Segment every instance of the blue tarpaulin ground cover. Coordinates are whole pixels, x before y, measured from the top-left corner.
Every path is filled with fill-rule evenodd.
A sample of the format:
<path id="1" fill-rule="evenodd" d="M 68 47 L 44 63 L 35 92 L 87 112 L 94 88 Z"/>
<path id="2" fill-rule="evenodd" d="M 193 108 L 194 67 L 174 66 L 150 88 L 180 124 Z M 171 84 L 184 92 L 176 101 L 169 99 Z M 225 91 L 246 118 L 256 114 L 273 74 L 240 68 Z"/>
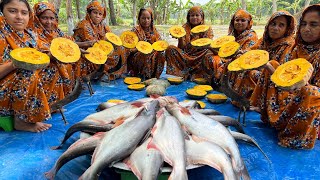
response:
<path id="1" fill-rule="evenodd" d="M 109 99 L 120 99 L 130 101 L 146 97 L 144 91 L 130 91 L 120 78 L 115 86 L 101 82 L 93 84 L 93 88 L 95 92 L 91 97 L 88 90 L 84 90 L 78 99 L 71 103 L 65 106 L 65 115 L 69 124 L 65 125 L 60 114 L 53 114 L 51 119 L 46 121 L 54 126 L 50 129 L 41 133 L 32 133 L 15 131 L 9 132 L 0 131 L 0 179 L 22 179 L 27 180 L 40 179 L 46 179 L 44 173 L 52 168 L 54 164 L 61 154 L 74 142 L 79 138 L 79 133 L 74 134 L 67 142 L 67 144 L 60 150 L 51 150 L 50 147 L 55 146 L 59 144 L 68 128 L 75 123 L 83 119 L 88 115 L 96 112 L 96 108 L 101 102 L 105 102 Z M 296 150 L 280 147 L 277 143 L 276 131 L 267 126 L 260 121 L 259 114 L 251 111 L 247 113 L 247 126 L 243 128 L 247 134 L 254 138 L 265 152 L 272 162 L 269 162 L 257 148 L 242 142 L 238 142 L 241 155 L 243 158 L 252 179 L 257 180 L 264 179 L 320 179 L 320 143 L 318 140 L 314 149 L 310 150 Z M 82 174 L 90 165 L 90 158 L 87 156 L 82 156 L 71 161 L 64 165 L 57 174 L 56 179 L 78 179 Z M 188 171 L 189 179 L 198 180 L 204 180 L 223 179 L 222 174 L 210 167 L 204 166 L 204 167 L 193 169 Z M 180 101 L 188 99 L 185 93 L 186 89 L 193 87 L 195 83 L 186 81 L 179 85 L 171 85 L 167 90 L 166 95 L 174 96 Z M 230 116 L 234 118 L 238 117 L 239 109 L 230 104 L 230 100 L 222 104 L 211 104 L 203 98 L 203 101 L 207 104 L 207 108 L 212 108 L 217 110 L 224 115 Z M 115 179 L 119 177 L 112 170 L 107 170 L 101 175 L 101 179 Z"/>

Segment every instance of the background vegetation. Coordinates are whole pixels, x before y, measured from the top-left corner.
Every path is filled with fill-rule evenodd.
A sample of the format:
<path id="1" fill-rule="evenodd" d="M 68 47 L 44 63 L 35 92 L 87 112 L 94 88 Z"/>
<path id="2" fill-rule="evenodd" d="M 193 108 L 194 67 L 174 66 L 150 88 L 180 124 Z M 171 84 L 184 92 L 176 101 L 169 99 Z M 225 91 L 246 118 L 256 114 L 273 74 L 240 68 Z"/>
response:
<path id="1" fill-rule="evenodd" d="M 100 0 L 100 2 L 106 6 L 108 16 L 106 19 L 106 23 L 111 26 L 118 26 L 131 27 L 136 24 L 136 19 L 139 9 L 143 7 L 150 7 L 154 9 L 155 19 L 155 24 L 163 26 L 163 25 L 184 24 L 187 12 L 192 6 L 199 5 L 203 8 L 205 15 L 206 23 L 213 25 L 228 25 L 232 15 L 239 8 L 245 9 L 253 15 L 255 25 L 264 25 L 272 13 L 278 10 L 287 10 L 298 18 L 305 7 L 311 4 L 315 4 L 320 3 L 320 0 L 241 0 L 211 0 L 204 4 L 195 3 L 191 0 Z M 85 9 L 89 1 L 87 0 L 47 0 L 50 2 L 55 4 L 59 11 L 59 23 L 62 30 L 67 31 L 71 34 L 75 24 L 79 21 L 84 18 L 86 12 Z M 29 1 L 32 5 L 43 0 L 34 0 Z"/>

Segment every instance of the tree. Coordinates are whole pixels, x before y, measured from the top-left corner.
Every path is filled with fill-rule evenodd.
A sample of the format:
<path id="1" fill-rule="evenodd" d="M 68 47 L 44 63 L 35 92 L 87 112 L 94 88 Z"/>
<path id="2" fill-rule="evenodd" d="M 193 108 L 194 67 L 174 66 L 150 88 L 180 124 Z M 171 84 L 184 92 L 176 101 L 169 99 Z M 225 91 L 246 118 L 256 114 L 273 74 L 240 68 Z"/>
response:
<path id="1" fill-rule="evenodd" d="M 272 13 L 275 13 L 277 10 L 277 0 L 272 0 Z"/>
<path id="2" fill-rule="evenodd" d="M 57 11 L 57 14 L 59 14 L 59 12 L 61 4 L 61 0 L 54 0 L 54 5 Z"/>
<path id="3" fill-rule="evenodd" d="M 76 2 L 76 3 L 77 17 L 79 21 L 83 18 L 82 17 L 80 9 L 80 4 L 79 0 L 75 0 Z"/>
<path id="4" fill-rule="evenodd" d="M 132 12 L 133 16 L 133 25 L 136 26 L 137 24 L 137 0 L 133 0 L 133 14 Z"/>
<path id="5" fill-rule="evenodd" d="M 245 0 L 241 0 L 241 8 L 245 10 L 246 10 L 246 1 Z"/>
<path id="6" fill-rule="evenodd" d="M 108 3 L 109 1 L 110 16 L 111 24 L 113 25 L 117 25 L 115 13 L 114 5 L 113 0 L 109 0 Z"/>
<path id="7" fill-rule="evenodd" d="M 312 0 L 306 0 L 305 3 L 305 4 L 304 8 L 308 7 L 310 5 L 310 1 Z"/>
<path id="8" fill-rule="evenodd" d="M 74 24 L 73 20 L 72 7 L 72 0 L 66 0 L 66 5 L 67 17 L 68 33 L 69 35 L 73 34 Z"/>

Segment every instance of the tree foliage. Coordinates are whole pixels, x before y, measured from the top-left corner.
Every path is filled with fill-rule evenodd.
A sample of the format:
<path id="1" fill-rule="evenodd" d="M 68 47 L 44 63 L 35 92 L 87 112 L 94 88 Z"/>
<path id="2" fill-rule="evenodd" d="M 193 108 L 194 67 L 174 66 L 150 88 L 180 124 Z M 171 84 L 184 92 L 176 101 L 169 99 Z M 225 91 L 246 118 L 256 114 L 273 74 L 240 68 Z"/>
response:
<path id="1" fill-rule="evenodd" d="M 107 6 L 108 18 L 107 22 L 111 22 L 113 26 L 117 24 L 124 25 L 129 25 L 131 26 L 135 24 L 137 20 L 137 15 L 140 8 L 153 7 L 155 19 L 155 24 L 161 25 L 162 24 L 184 24 L 187 12 L 193 5 L 201 5 L 205 13 L 207 23 L 216 24 L 228 24 L 233 13 L 238 9 L 245 7 L 247 11 L 252 14 L 256 23 L 265 23 L 275 9 L 280 10 L 286 10 L 293 14 L 299 14 L 304 8 L 306 3 L 315 4 L 320 3 L 320 0 L 306 0 L 308 1 L 300 0 L 211 0 L 205 4 L 199 4 L 195 3 L 191 0 L 99 0 Z M 84 17 L 86 13 L 86 5 L 90 2 L 86 0 L 48 0 L 58 6 L 60 23 L 66 24 L 68 22 L 67 16 L 66 1 L 71 3 L 73 23 L 77 23 L 80 19 Z M 28 2 L 32 5 L 42 0 L 32 0 Z M 276 6 L 272 5 L 276 2 Z M 109 6 L 113 4 L 113 8 Z"/>

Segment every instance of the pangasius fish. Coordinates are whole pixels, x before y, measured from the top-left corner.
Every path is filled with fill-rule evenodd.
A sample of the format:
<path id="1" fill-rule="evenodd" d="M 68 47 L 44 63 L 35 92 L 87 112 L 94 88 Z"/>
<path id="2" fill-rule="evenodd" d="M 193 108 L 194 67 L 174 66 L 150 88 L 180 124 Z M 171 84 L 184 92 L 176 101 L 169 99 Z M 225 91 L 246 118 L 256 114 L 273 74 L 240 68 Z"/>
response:
<path id="1" fill-rule="evenodd" d="M 178 101 L 175 97 L 171 96 L 162 96 L 156 95 L 152 95 L 148 98 L 144 98 L 136 100 L 137 101 L 142 102 L 144 103 L 149 102 L 153 100 L 158 100 L 160 104 L 160 107 L 162 107 L 166 106 L 167 103 L 171 103 L 178 102 Z M 105 102 L 100 104 L 99 104 L 97 108 L 97 111 L 100 111 L 105 109 L 110 108 L 110 107 L 109 103 Z"/>
<path id="2" fill-rule="evenodd" d="M 109 131 L 105 137 L 102 140 L 99 146 L 95 150 L 92 159 L 92 163 L 91 165 L 79 179 L 97 179 L 104 168 L 113 164 L 114 163 L 119 161 L 131 154 L 145 135 L 148 130 L 154 126 L 155 122 L 155 114 L 159 107 L 159 102 L 155 100 L 156 101 L 152 101 L 145 106 L 143 111 L 136 118 Z"/>
<path id="3" fill-rule="evenodd" d="M 267 155 L 266 154 L 258 144 L 253 138 L 245 134 L 240 133 L 238 132 L 230 131 L 233 137 L 237 140 L 241 140 L 251 144 L 257 147 L 266 158 L 269 162 L 271 162 Z"/>
<path id="4" fill-rule="evenodd" d="M 152 134 L 152 138 L 149 144 L 148 143 L 148 148 L 154 148 L 160 151 L 164 158 L 167 163 L 172 166 L 172 171 L 168 179 L 177 180 L 184 180 L 188 179 L 186 168 L 186 153 L 185 147 L 184 134 L 181 128 L 180 124 L 175 117 L 169 114 L 165 108 L 161 108 L 157 113 L 156 123 L 152 129 L 151 134 Z"/>
<path id="5" fill-rule="evenodd" d="M 71 145 L 59 158 L 56 162 L 53 168 L 49 171 L 45 173 L 45 176 L 49 179 L 54 179 L 54 178 L 56 174 L 62 166 L 71 160 L 75 158 L 83 155 L 90 154 L 94 152 L 94 150 L 100 142 L 103 137 L 104 137 L 105 133 L 106 132 L 100 132 L 88 138 L 84 139 L 80 139 Z"/>
<path id="6" fill-rule="evenodd" d="M 164 160 L 161 154 L 158 150 L 151 148 L 148 149 L 147 146 L 151 139 L 152 138 L 149 138 L 141 145 L 135 149 L 128 159 L 124 161 L 127 166 L 129 167 L 139 180 L 148 180 L 157 179 L 158 176 L 161 171 L 161 168 L 163 164 Z"/>
<path id="7" fill-rule="evenodd" d="M 191 109 L 184 108 L 179 105 L 175 103 L 176 104 L 170 104 L 166 106 L 167 110 L 178 119 L 183 126 L 192 134 L 204 140 L 216 143 L 218 145 L 231 155 L 232 162 L 234 169 L 237 174 L 241 174 L 244 179 L 250 179 L 249 175 L 247 171 L 244 163 L 241 158 L 239 149 L 235 140 L 232 136 L 228 129 L 223 125 L 217 121 L 213 121 L 208 117 Z"/>
<path id="8" fill-rule="evenodd" d="M 213 109 L 193 109 L 196 111 L 202 114 L 207 115 L 221 115 L 220 112 L 217 111 Z"/>
<path id="9" fill-rule="evenodd" d="M 138 101 L 132 101 L 134 102 L 130 102 L 117 105 L 99 112 L 89 115 L 83 120 L 71 126 L 67 131 L 60 145 L 56 147 L 53 147 L 53 149 L 58 149 L 62 147 L 62 146 L 71 135 L 78 131 L 94 132 L 103 131 L 107 131 L 114 127 L 114 123 L 120 123 L 120 124 L 129 118 L 134 118 L 139 112 L 143 110 L 144 106 L 147 103 Z"/>
<path id="10" fill-rule="evenodd" d="M 196 142 L 192 139 L 196 137 L 194 136 L 190 138 L 188 139 L 190 140 L 185 140 L 186 145 L 187 159 L 188 164 L 199 164 L 208 165 L 216 169 L 222 173 L 223 173 L 224 179 L 227 180 L 231 180 L 240 179 L 235 173 L 232 166 L 231 160 L 228 154 L 221 147 L 214 143 L 206 141 L 202 141 Z"/>
<path id="11" fill-rule="evenodd" d="M 241 133 L 245 134 L 244 130 L 241 124 L 242 123 L 240 123 L 236 120 L 235 119 L 228 116 L 218 115 L 210 115 L 212 116 L 207 116 L 210 118 L 221 123 L 222 124 L 226 126 L 231 126 L 235 128 L 235 129 Z"/>
<path id="12" fill-rule="evenodd" d="M 200 106 L 198 102 L 194 100 L 190 100 L 188 101 L 180 101 L 179 104 L 180 105 L 183 107 L 187 108 L 190 109 L 188 108 L 195 109 L 193 108 L 197 109 L 200 109 Z"/>

